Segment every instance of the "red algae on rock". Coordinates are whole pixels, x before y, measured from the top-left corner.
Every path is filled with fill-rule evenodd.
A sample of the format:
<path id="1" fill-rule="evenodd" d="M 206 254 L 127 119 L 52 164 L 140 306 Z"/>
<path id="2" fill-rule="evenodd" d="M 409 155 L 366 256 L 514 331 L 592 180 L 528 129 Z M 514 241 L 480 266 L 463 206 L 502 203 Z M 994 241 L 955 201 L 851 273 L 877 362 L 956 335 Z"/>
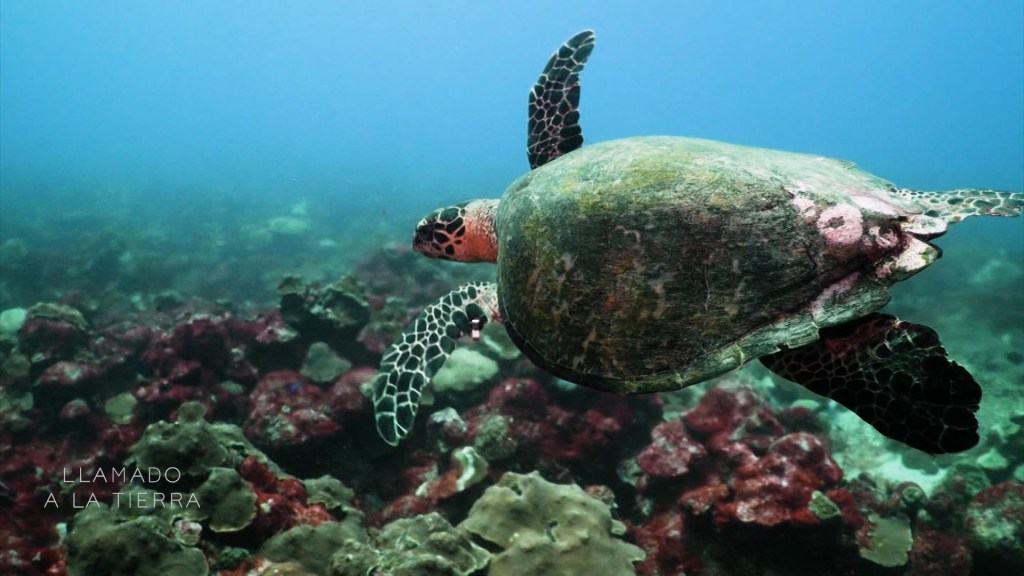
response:
<path id="1" fill-rule="evenodd" d="M 707 455 L 707 451 L 702 444 L 690 437 L 683 422 L 677 418 L 669 421 L 658 424 L 651 433 L 652 442 L 636 458 L 638 465 L 643 472 L 653 477 L 660 478 L 670 478 L 682 476 L 690 471 L 691 462 L 701 459 Z"/>
<path id="2" fill-rule="evenodd" d="M 719 504 L 716 514 L 744 522 L 770 526 L 784 522 L 799 524 L 813 524 L 819 522 L 818 518 L 806 509 L 815 490 L 825 490 L 836 487 L 842 476 L 841 471 L 829 455 L 823 440 L 808 433 L 790 433 L 775 441 L 769 448 L 766 454 L 737 468 L 729 485 L 732 491 L 732 501 Z"/>
<path id="3" fill-rule="evenodd" d="M 252 391 L 251 409 L 244 426 L 247 437 L 263 449 L 278 450 L 293 448 L 313 441 L 326 439 L 341 430 L 341 425 L 333 419 L 330 407 L 323 401 L 326 394 L 321 388 L 308 382 L 297 372 L 285 370 L 265 375 Z"/>
<path id="4" fill-rule="evenodd" d="M 689 550 L 685 537 L 685 515 L 679 511 L 668 510 L 649 516 L 643 523 L 633 527 L 632 534 L 636 544 L 647 552 L 646 558 L 637 564 L 637 572 L 641 574 L 663 576 L 682 576 L 687 571 L 699 567 L 699 563 Z"/>
<path id="5" fill-rule="evenodd" d="M 262 541 L 272 535 L 298 525 L 306 524 L 315 526 L 322 522 L 336 519 L 322 503 L 310 503 L 303 483 L 297 479 L 287 476 L 283 477 L 268 468 L 267 464 L 251 454 L 245 458 L 239 466 L 239 474 L 251 485 L 257 496 L 256 505 L 257 513 L 249 527 L 245 529 L 246 533 L 258 541 Z"/>
<path id="6" fill-rule="evenodd" d="M 696 515 L 712 512 L 716 522 L 723 525 L 733 522 L 771 527 L 781 523 L 814 524 L 819 519 L 807 509 L 813 492 L 836 488 L 843 474 L 829 454 L 826 441 L 819 436 L 805 432 L 786 432 L 775 418 L 772 409 L 748 388 L 731 389 L 713 388 L 704 395 L 698 404 L 683 414 L 681 418 L 658 424 L 651 433 L 651 443 L 635 457 L 641 473 L 636 487 L 646 491 L 650 478 L 677 479 L 679 502 Z M 661 484 L 657 491 L 668 489 Z"/>
<path id="7" fill-rule="evenodd" d="M 975 553 L 976 561 L 987 569 L 1013 573 L 1024 571 L 1024 483 L 1012 479 L 984 489 L 973 498 L 966 511 L 966 521 L 967 539 Z"/>
<path id="8" fill-rule="evenodd" d="M 913 536 L 913 545 L 909 555 L 908 566 L 908 576 L 970 576 L 972 569 L 972 555 L 965 541 L 957 536 L 941 531 L 922 526 L 915 528 Z"/>

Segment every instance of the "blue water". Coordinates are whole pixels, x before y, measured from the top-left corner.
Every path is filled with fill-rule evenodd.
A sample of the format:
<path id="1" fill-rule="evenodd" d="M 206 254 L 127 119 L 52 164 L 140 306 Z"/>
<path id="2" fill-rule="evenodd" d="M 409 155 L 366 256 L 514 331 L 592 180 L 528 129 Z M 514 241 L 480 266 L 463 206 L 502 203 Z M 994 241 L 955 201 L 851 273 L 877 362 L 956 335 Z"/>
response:
<path id="1" fill-rule="evenodd" d="M 822 3 L 818 2 L 283 2 L 40 2 L 5 0 L 0 8 L 0 140 L 4 228 L 18 218 L 24 195 L 56 201 L 55 210 L 86 209 L 103 198 L 97 186 L 113 189 L 129 207 L 172 207 L 214 196 L 255 204 L 290 203 L 297 194 L 321 194 L 331 203 L 367 213 L 382 209 L 417 215 L 447 200 L 499 194 L 507 182 L 527 168 L 523 147 L 526 92 L 549 53 L 575 30 L 596 29 L 598 45 L 583 79 L 583 128 L 589 142 L 636 134 L 680 134 L 844 157 L 903 186 L 934 189 L 974 186 L 1020 190 L 1024 184 L 1024 4 L 1010 0 L 979 4 L 948 1 Z"/>
<path id="2" fill-rule="evenodd" d="M 815 2 L 518 2 L 392 2 L 46 3 L 4 0 L 0 10 L 0 241 L 21 240 L 29 257 L 18 268 L 0 256 L 0 277 L 22 277 L 0 289 L 0 309 L 55 298 L 67 290 L 93 291 L 119 274 L 124 292 L 174 290 L 206 296 L 272 302 L 275 279 L 297 269 L 308 279 L 333 280 L 363 254 L 390 243 L 407 245 L 413 222 L 437 206 L 476 197 L 495 197 L 527 167 L 524 143 L 527 92 L 549 54 L 575 31 L 590 27 L 597 32 L 597 47 L 582 77 L 582 124 L 587 143 L 636 134 L 677 134 L 828 155 L 849 160 L 904 187 L 939 190 L 966 187 L 1024 190 L 1024 3 L 998 0 L 981 6 L 949 1 L 825 3 Z M 933 294 L 933 305 L 912 310 L 914 319 L 940 328 L 964 299 L 953 290 L 994 249 L 1024 268 L 1024 219 L 984 219 L 959 224 L 940 243 L 956 266 L 944 262 L 894 290 Z M 286 215 L 305 202 L 308 230 L 298 243 L 266 235 L 270 219 Z M 91 262 L 103 251 L 135 258 L 128 273 Z M 1024 285 L 1019 278 L 995 289 L 1024 311 Z M 319 249 L 321 239 L 335 242 L 335 248 Z M 220 270 L 216 283 L 205 271 Z"/>

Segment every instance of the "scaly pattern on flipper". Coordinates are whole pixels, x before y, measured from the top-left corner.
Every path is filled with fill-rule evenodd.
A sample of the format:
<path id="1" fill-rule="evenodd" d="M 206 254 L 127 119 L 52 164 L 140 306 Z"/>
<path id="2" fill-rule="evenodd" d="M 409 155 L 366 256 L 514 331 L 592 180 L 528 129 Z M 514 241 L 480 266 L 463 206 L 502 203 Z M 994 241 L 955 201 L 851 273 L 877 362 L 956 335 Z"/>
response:
<path id="1" fill-rule="evenodd" d="M 889 315 L 872 314 L 853 322 L 820 330 L 821 339 L 808 345 L 762 357 L 763 364 L 780 376 L 804 386 L 815 393 L 828 397 L 849 408 L 884 435 L 926 452 L 934 454 L 963 451 L 978 443 L 976 412 L 981 398 L 981 389 L 965 369 L 948 359 L 936 333 L 928 327 L 901 321 Z"/>
<path id="2" fill-rule="evenodd" d="M 573 36 L 553 54 L 530 92 L 528 128 L 528 158 L 531 168 L 536 168 L 563 154 L 579 148 L 583 142 L 578 113 L 580 92 L 579 76 L 594 46 L 595 36 L 591 30 L 585 30 Z"/>
<path id="3" fill-rule="evenodd" d="M 383 440 L 394 447 L 408 434 L 414 421 L 423 388 L 443 365 L 455 347 L 455 340 L 474 329 L 473 320 L 481 321 L 477 328 L 489 320 L 498 320 L 497 288 L 495 283 L 468 283 L 447 294 L 438 301 L 424 308 L 395 343 L 385 352 L 380 365 L 381 374 L 375 379 L 373 399 L 377 429 Z"/>
<path id="4" fill-rule="evenodd" d="M 967 217 L 979 215 L 998 216 L 1019 216 L 1024 208 L 1024 193 L 1000 191 L 984 189 L 960 189 L 943 192 L 930 192 L 906 189 L 897 189 L 891 192 L 896 196 L 908 200 L 922 209 L 925 215 L 940 218 L 950 223 L 955 223 Z"/>

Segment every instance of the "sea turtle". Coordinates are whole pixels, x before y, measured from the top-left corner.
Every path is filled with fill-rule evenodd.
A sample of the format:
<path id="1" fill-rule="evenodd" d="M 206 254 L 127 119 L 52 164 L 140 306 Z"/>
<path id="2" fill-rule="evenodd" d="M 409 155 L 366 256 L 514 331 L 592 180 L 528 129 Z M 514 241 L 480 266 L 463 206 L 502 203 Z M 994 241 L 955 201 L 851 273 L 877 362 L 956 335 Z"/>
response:
<path id="1" fill-rule="evenodd" d="M 455 339 L 468 333 L 476 337 L 485 321 L 503 321 L 512 340 L 535 364 L 566 380 L 605 391 L 636 393 L 673 390 L 720 376 L 757 357 L 773 372 L 847 406 L 883 434 L 929 453 L 964 451 L 978 442 L 976 417 L 982 390 L 964 368 L 949 360 L 934 330 L 875 312 L 889 300 L 889 286 L 922 270 L 941 255 L 928 240 L 944 233 L 948 224 L 973 215 L 1019 215 L 1024 194 L 971 189 L 934 193 L 901 189 L 842 160 L 682 137 L 631 137 L 583 147 L 578 111 L 579 76 L 595 42 L 590 30 L 577 33 L 553 54 L 530 93 L 527 152 L 532 170 L 513 182 L 498 200 L 475 200 L 433 211 L 417 224 L 412 247 L 425 255 L 451 260 L 497 262 L 497 283 L 467 283 L 425 308 L 384 355 L 373 396 L 378 431 L 386 443 L 395 445 L 410 432 L 422 390 L 454 349 Z"/>

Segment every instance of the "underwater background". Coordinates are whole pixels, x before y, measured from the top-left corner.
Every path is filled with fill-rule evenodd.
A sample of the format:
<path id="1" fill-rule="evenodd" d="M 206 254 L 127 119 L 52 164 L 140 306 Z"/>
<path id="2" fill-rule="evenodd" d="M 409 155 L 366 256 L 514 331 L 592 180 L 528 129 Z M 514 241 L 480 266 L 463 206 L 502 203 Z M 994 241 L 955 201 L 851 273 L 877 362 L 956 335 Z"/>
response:
<path id="1" fill-rule="evenodd" d="M 0 529 L 0 573 L 23 574 L 627 574 L 749 575 L 830 574 L 980 575 L 1021 573 L 1024 561 L 1024 218 L 972 218 L 938 239 L 944 258 L 895 288 L 887 312 L 936 329 L 951 357 L 968 368 L 983 388 L 980 446 L 960 454 L 931 457 L 886 439 L 845 409 L 753 367 L 675 393 L 627 398 L 574 387 L 531 367 L 495 325 L 478 342 L 462 341 L 407 441 L 393 449 L 377 438 L 366 390 L 382 353 L 420 309 L 464 281 L 493 279 L 495 267 L 426 260 L 408 248 L 415 223 L 432 209 L 472 198 L 494 198 L 528 167 L 525 150 L 527 92 L 552 51 L 579 29 L 594 28 L 598 44 L 582 77 L 581 122 L 586 144 L 638 134 L 682 135 L 843 158 L 902 187 L 927 190 L 966 188 L 1024 190 L 1024 4 L 1016 0 L 871 2 L 38 2 L 0 1 Z M 162 472 L 159 478 L 132 478 L 136 470 Z"/>

